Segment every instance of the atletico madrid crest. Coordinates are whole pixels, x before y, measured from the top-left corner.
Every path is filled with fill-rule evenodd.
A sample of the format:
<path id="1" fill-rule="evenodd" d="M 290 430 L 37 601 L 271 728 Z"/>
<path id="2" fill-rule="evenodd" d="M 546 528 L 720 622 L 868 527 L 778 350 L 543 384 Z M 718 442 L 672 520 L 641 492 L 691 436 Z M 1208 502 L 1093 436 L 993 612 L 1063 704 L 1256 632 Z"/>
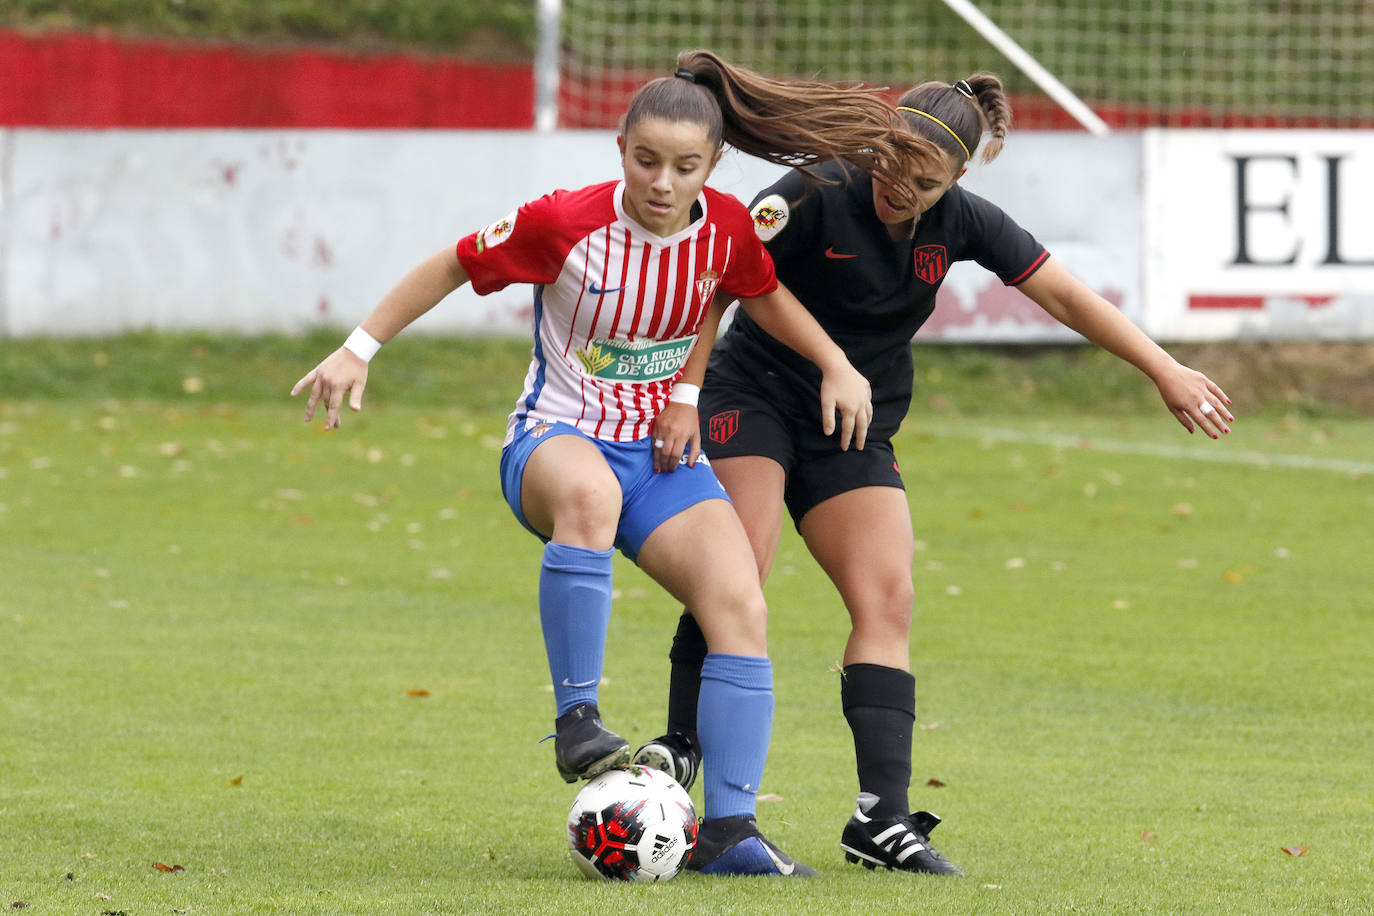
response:
<path id="1" fill-rule="evenodd" d="M 740 410 L 730 410 L 715 414 L 708 420 L 708 439 L 718 444 L 722 444 L 728 441 L 739 429 Z"/>
<path id="2" fill-rule="evenodd" d="M 933 244 L 921 246 L 914 250 L 914 267 L 915 275 L 929 285 L 934 285 L 940 281 L 947 272 L 949 265 L 947 251 L 944 245 Z"/>
<path id="3" fill-rule="evenodd" d="M 695 284 L 701 306 L 709 306 L 714 295 L 720 279 L 719 273 L 712 269 L 707 269 L 700 274 Z"/>

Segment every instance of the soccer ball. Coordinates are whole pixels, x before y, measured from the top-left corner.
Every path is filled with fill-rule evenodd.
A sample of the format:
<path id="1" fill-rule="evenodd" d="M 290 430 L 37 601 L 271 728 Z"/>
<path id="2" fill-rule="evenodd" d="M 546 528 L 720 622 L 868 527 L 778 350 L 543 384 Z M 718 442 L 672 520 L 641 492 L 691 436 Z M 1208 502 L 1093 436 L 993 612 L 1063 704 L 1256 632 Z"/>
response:
<path id="1" fill-rule="evenodd" d="M 637 882 L 669 880 L 680 872 L 697 840 L 698 824 L 690 795 L 670 776 L 656 769 L 632 767 L 610 770 L 591 779 L 575 798 L 568 815 L 567 826 L 572 862 L 588 877 Z"/>

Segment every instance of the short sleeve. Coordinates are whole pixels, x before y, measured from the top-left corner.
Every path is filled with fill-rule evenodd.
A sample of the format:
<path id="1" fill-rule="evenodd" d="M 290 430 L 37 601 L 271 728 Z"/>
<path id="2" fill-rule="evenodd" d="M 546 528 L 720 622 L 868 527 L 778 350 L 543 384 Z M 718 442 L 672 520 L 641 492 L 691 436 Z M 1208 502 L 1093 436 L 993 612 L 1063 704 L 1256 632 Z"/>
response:
<path id="1" fill-rule="evenodd" d="M 966 212 L 965 217 L 968 230 L 966 255 L 999 277 L 1005 285 L 1014 286 L 1028 278 L 1048 259 L 1048 252 L 1031 234 L 997 206 L 969 192 L 964 192 Z"/>
<path id="2" fill-rule="evenodd" d="M 776 261 L 781 262 L 800 252 L 808 251 L 812 247 L 820 206 L 820 195 L 802 173 L 793 169 L 756 196 L 750 210 L 754 231 Z"/>
<path id="3" fill-rule="evenodd" d="M 722 292 L 737 298 L 753 298 L 771 293 L 778 286 L 773 260 L 768 251 L 751 226 L 750 216 L 737 199 L 724 195 L 713 206 L 726 212 L 719 214 L 720 223 L 728 230 L 733 250 L 730 261 L 720 287 Z"/>
<path id="4" fill-rule="evenodd" d="M 556 192 L 525 204 L 510 214 L 459 241 L 456 248 L 457 256 L 477 293 L 487 294 L 517 283 L 545 284 L 556 280 L 566 253 L 563 241 L 565 226 L 559 216 L 561 192 Z"/>

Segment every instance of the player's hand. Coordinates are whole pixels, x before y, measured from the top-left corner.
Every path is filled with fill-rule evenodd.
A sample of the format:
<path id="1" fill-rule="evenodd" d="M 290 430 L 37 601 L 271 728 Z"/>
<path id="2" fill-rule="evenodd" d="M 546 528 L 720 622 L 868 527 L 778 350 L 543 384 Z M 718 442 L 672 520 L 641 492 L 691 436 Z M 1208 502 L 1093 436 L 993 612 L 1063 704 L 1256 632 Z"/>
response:
<path id="1" fill-rule="evenodd" d="M 318 405 L 323 402 L 326 409 L 325 430 L 340 427 L 340 408 L 343 402 L 345 392 L 349 392 L 349 406 L 355 412 L 360 411 L 368 373 L 368 364 L 350 350 L 340 347 L 294 385 L 290 393 L 292 398 L 308 387 L 309 393 L 303 420 L 308 423 L 313 419 Z"/>
<path id="2" fill-rule="evenodd" d="M 843 365 L 824 372 L 821 385 L 821 418 L 823 431 L 828 436 L 835 432 L 837 411 L 840 418 L 840 448 L 847 451 L 851 440 L 857 449 L 863 449 L 866 439 L 866 434 L 873 415 L 871 388 L 867 379 L 846 361 Z"/>
<path id="3" fill-rule="evenodd" d="M 687 452 L 687 463 L 690 468 L 694 466 L 700 454 L 700 428 L 698 411 L 694 406 L 677 402 L 669 402 L 655 420 L 651 428 L 655 472 L 671 472 L 677 469 L 683 455 Z"/>
<path id="4" fill-rule="evenodd" d="M 1204 374 L 1175 362 L 1154 380 L 1166 405 L 1191 435 L 1197 427 L 1214 439 L 1230 431 L 1228 424 L 1236 420 L 1229 408 L 1231 401 L 1220 387 Z"/>

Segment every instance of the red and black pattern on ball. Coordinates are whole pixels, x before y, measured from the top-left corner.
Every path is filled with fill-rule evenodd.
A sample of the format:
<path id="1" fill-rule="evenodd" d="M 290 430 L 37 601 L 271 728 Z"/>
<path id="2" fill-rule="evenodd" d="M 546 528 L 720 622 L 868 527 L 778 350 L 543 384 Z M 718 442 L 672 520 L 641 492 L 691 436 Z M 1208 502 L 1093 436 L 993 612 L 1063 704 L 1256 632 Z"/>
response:
<path id="1" fill-rule="evenodd" d="M 646 802 L 640 801 L 632 805 L 620 803 L 609 806 L 601 811 L 584 813 L 579 819 L 575 829 L 577 850 L 602 874 L 611 879 L 632 881 L 639 868 L 638 853 L 632 848 L 642 837 L 646 828 L 641 816 Z"/>
<path id="2" fill-rule="evenodd" d="M 684 836 L 686 842 L 682 860 L 682 865 L 684 868 L 694 852 L 698 837 L 700 824 L 691 808 L 680 803 L 674 803 L 674 808 L 681 813 Z"/>

